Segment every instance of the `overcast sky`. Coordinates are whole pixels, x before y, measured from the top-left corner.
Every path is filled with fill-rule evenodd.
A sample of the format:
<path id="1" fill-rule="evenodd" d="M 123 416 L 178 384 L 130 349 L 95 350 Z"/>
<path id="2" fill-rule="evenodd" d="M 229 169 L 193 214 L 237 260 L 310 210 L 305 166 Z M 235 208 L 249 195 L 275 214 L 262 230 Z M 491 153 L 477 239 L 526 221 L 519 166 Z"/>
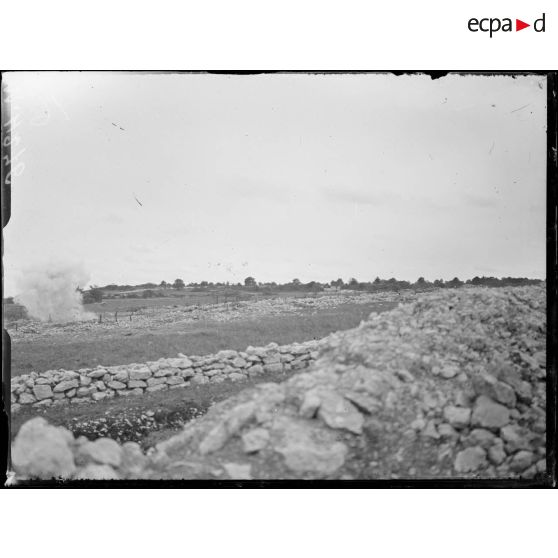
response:
<path id="1" fill-rule="evenodd" d="M 17 294 L 18 278 L 26 268 L 58 261 L 85 266 L 94 284 L 174 281 L 243 281 L 249 274 L 259 281 L 313 280 L 394 278 L 470 278 L 476 275 L 545 277 L 546 78 L 451 76 L 436 80 L 421 76 L 361 75 L 268 75 L 254 76 L 97 74 L 93 73 L 20 73 L 4 75 L 13 98 L 12 116 L 20 123 L 14 131 L 25 169 L 12 183 L 12 218 L 4 232 L 5 295 Z"/>

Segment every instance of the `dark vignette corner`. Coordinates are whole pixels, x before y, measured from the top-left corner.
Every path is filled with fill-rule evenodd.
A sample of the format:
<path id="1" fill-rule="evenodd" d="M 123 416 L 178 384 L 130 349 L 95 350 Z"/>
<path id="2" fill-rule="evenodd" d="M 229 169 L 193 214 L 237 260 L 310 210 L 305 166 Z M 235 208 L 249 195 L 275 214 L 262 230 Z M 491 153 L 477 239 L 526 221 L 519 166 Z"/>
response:
<path id="1" fill-rule="evenodd" d="M 547 73 L 547 233 L 546 237 L 547 245 L 547 370 L 547 468 L 552 486 L 556 486 L 556 472 L 557 396 L 557 357 L 558 335 L 557 310 L 558 260 L 557 250 L 558 212 L 557 194 L 558 184 L 558 72 L 552 71 Z"/>
<path id="2" fill-rule="evenodd" d="M 4 250 L 4 241 L 3 230 L 10 218 L 11 212 L 11 186 L 9 182 L 11 167 L 11 147 L 10 143 L 11 131 L 10 116 L 11 112 L 5 84 L 3 80 L 5 74 L 0 71 L 0 99 L 1 117 L 0 121 L 1 127 L 1 148 L 0 152 L 1 162 L 0 166 L 1 186 L 2 233 L 1 241 L 2 255 L 2 299 L 4 294 L 4 264 L 3 260 Z M 9 426 L 10 408 L 11 359 L 10 340 L 8 333 L 4 328 L 4 313 L 2 304 L 2 402 L 0 430 L 1 434 L 1 459 L 0 468 L 7 473 L 10 453 L 10 430 Z"/>

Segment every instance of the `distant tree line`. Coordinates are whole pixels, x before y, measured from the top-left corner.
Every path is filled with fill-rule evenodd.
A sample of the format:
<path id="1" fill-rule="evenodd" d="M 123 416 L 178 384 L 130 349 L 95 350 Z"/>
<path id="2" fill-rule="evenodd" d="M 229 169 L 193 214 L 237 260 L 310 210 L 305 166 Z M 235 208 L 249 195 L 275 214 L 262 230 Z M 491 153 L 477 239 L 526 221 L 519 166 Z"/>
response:
<path id="1" fill-rule="evenodd" d="M 187 287 L 190 292 L 202 292 L 215 288 L 226 288 L 233 291 L 238 289 L 259 292 L 263 294 L 277 292 L 300 291 L 314 292 L 344 290 L 352 290 L 370 292 L 411 290 L 420 291 L 431 290 L 437 288 L 457 288 L 467 285 L 493 287 L 516 286 L 539 284 L 541 280 L 536 279 L 507 277 L 501 278 L 483 276 L 463 281 L 456 277 L 448 281 L 437 279 L 430 281 L 421 276 L 414 282 L 394 278 L 384 279 L 377 277 L 372 281 L 359 281 L 355 278 L 350 278 L 345 282 L 341 277 L 326 283 L 314 281 L 304 283 L 297 278 L 285 283 L 267 282 L 257 282 L 253 276 L 245 277 L 244 283 L 218 282 L 214 283 L 206 281 L 186 283 L 179 277 L 172 282 L 161 281 L 158 285 L 154 283 L 147 283 L 136 285 L 123 285 L 111 284 L 101 287 L 94 285 L 87 291 L 79 290 L 82 294 L 84 303 L 101 302 L 105 298 L 111 297 L 111 291 L 126 292 L 125 298 L 151 298 L 168 296 L 166 291 L 170 289 L 181 291 Z"/>

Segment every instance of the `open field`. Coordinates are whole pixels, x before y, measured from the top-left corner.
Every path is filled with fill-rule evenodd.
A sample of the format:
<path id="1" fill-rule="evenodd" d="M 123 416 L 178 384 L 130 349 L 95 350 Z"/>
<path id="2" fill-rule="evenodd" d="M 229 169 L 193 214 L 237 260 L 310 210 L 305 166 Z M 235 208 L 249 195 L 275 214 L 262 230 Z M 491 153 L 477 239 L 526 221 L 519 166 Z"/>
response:
<path id="1" fill-rule="evenodd" d="M 33 324 L 29 333 L 13 332 L 12 351 L 12 377 L 31 372 L 60 368 L 71 369 L 148 361 L 181 353 L 204 355 L 224 349 L 244 350 L 248 346 L 262 346 L 272 342 L 284 344 L 322 338 L 333 332 L 355 327 L 372 313 L 391 310 L 399 301 L 379 297 L 377 301 L 363 303 L 351 302 L 324 308 L 296 306 L 296 313 L 282 302 L 272 302 L 272 307 L 278 314 L 259 314 L 224 321 L 221 313 L 212 318 L 215 307 L 221 312 L 221 307 L 204 306 L 210 317 L 185 322 L 167 319 L 169 311 L 173 316 L 174 307 L 158 307 L 156 303 L 163 299 L 149 299 L 157 313 L 145 316 L 146 322 L 134 321 L 121 324 L 102 322 L 82 331 L 79 324 Z M 116 398 L 86 405 L 42 408 L 29 407 L 15 414 L 12 419 L 12 435 L 16 434 L 23 423 L 34 415 L 44 416 L 50 423 L 69 426 L 76 435 L 86 435 L 92 439 L 108 435 L 122 441 L 135 440 L 146 448 L 170 436 L 191 419 L 205 413 L 211 405 L 259 382 L 281 382 L 295 372 L 270 374 L 237 382 L 191 386 L 187 388 L 147 394 L 133 398 Z M 116 303 L 146 302 L 131 299 L 110 301 Z"/>
<path id="2" fill-rule="evenodd" d="M 145 298 L 141 295 L 146 289 L 141 289 L 136 291 L 127 291 L 121 295 L 139 294 L 139 298 L 113 298 L 116 293 L 109 291 L 104 291 L 105 297 L 102 302 L 84 304 L 84 310 L 99 315 L 108 320 L 115 319 L 108 314 L 120 313 L 120 319 L 127 318 L 129 314 L 144 313 L 148 314 L 155 309 L 166 307 L 180 308 L 181 307 L 210 305 L 214 304 L 264 300 L 283 298 L 314 298 L 328 295 L 322 292 L 300 291 L 253 291 L 245 289 L 206 289 L 192 290 L 186 289 L 180 290 L 166 289 L 163 296 L 157 296 Z M 9 324 L 29 318 L 25 307 L 17 303 L 3 303 L 4 320 Z"/>
<path id="3" fill-rule="evenodd" d="M 375 303 L 358 304 L 354 303 L 342 304 L 333 308 L 303 310 L 296 314 L 283 314 L 223 322 L 214 320 L 177 324 L 171 322 L 161 327 L 129 329 L 94 329 L 77 338 L 73 335 L 27 339 L 21 337 L 12 341 L 12 376 L 58 368 L 75 369 L 83 367 L 93 367 L 99 364 L 113 365 L 147 361 L 174 355 L 178 353 L 204 355 L 224 349 L 244 350 L 248 345 L 261 346 L 273 341 L 282 344 L 321 338 L 335 331 L 348 329 L 356 326 L 372 312 L 380 312 L 393 308 L 397 302 L 380 301 Z"/>

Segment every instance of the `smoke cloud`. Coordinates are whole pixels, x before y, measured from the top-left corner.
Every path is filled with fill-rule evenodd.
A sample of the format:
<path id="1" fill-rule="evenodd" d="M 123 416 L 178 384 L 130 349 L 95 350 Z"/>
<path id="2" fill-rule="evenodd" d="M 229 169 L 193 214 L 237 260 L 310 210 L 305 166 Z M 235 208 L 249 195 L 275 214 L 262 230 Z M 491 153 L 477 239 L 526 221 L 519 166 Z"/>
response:
<path id="1" fill-rule="evenodd" d="M 19 294 L 15 301 L 25 306 L 30 316 L 43 321 L 64 322 L 89 320 L 95 318 L 95 314 L 84 310 L 82 302 L 82 296 L 77 287 L 84 288 L 89 280 L 89 275 L 81 265 L 56 263 L 44 266 L 28 268 L 22 272 L 19 281 Z"/>

